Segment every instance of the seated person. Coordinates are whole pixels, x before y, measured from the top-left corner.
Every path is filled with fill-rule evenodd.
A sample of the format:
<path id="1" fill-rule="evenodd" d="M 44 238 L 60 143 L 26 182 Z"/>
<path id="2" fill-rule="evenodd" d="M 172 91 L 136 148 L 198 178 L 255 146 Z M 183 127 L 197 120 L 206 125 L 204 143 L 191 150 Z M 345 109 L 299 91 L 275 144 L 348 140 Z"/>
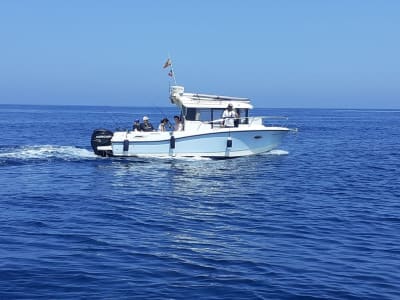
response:
<path id="1" fill-rule="evenodd" d="M 143 119 L 143 123 L 140 124 L 140 130 L 142 131 L 149 132 L 154 130 L 153 125 L 149 122 L 149 118 L 146 116 L 144 116 Z"/>
<path id="2" fill-rule="evenodd" d="M 175 123 L 174 127 L 174 131 L 183 131 L 183 125 L 179 116 L 175 115 L 174 118 Z"/>
<path id="3" fill-rule="evenodd" d="M 163 118 L 160 122 L 158 129 L 160 131 L 167 131 L 167 129 L 169 121 L 167 118 Z"/>
<path id="4" fill-rule="evenodd" d="M 138 131 L 142 130 L 140 128 L 140 120 L 138 119 L 137 118 L 134 122 L 133 127 L 133 131 Z"/>

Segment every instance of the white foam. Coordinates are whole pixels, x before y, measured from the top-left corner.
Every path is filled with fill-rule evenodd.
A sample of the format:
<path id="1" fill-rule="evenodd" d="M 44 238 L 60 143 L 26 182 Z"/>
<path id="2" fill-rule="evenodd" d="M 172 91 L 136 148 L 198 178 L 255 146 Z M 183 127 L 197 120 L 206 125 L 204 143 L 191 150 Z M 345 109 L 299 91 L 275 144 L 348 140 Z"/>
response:
<path id="1" fill-rule="evenodd" d="M 268 155 L 288 155 L 289 153 L 288 151 L 277 149 L 273 150 L 272 150 L 266 153 Z"/>
<path id="2" fill-rule="evenodd" d="M 99 158 L 93 152 L 86 149 L 79 148 L 72 146 L 39 145 L 32 146 L 24 146 L 16 148 L 11 149 L 3 150 L 5 152 L 0 152 L 0 158 L 29 159 L 45 159 L 56 158 L 68 160 L 82 159 L 95 158 Z M 178 156 L 174 157 L 168 156 L 141 155 L 138 157 L 147 158 L 151 158 L 171 160 L 192 161 L 196 161 L 211 160 L 211 158 L 193 156 L 195 157 L 182 157 Z M 267 152 L 263 155 L 287 155 L 290 153 L 288 151 L 277 149 Z"/>
<path id="3" fill-rule="evenodd" d="M 43 145 L 36 145 L 34 146 L 25 146 L 13 149 L 11 149 L 7 152 L 0 153 L 0 157 L 5 158 L 30 159 L 43 159 L 52 158 L 71 159 L 88 158 L 92 158 L 96 157 L 94 153 L 85 149 L 79 148 L 72 146 L 65 146 Z"/>

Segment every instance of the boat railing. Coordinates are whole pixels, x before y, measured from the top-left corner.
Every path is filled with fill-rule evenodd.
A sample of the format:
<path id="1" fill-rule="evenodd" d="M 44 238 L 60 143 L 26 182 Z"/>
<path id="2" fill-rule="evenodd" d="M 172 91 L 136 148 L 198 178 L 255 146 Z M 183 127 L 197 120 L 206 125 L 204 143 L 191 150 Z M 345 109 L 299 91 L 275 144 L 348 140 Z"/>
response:
<path id="1" fill-rule="evenodd" d="M 249 123 L 250 125 L 255 124 L 262 124 L 268 126 L 274 126 L 278 125 L 280 126 L 287 121 L 288 121 L 288 117 L 284 116 L 257 116 L 253 117 L 249 117 Z"/>
<path id="2" fill-rule="evenodd" d="M 260 125 L 275 126 L 279 125 L 280 127 L 283 123 L 283 122 L 288 120 L 288 117 L 284 116 L 251 116 L 249 117 L 243 117 L 235 118 L 235 120 L 239 120 L 238 124 L 241 125 L 250 125 L 248 126 L 256 125 Z M 214 127 L 222 127 L 222 125 L 224 120 L 225 119 L 221 118 L 216 120 L 201 122 L 204 124 L 210 124 Z"/>

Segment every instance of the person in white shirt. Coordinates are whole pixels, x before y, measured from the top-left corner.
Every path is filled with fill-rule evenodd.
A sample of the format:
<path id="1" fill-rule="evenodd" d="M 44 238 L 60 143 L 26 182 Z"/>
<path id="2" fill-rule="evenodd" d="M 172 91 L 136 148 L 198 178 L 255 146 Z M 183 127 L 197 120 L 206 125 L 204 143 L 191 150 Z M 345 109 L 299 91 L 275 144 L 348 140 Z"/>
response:
<path id="1" fill-rule="evenodd" d="M 165 118 L 161 120 L 158 128 L 159 131 L 167 131 L 167 128 L 169 121 L 167 118 Z"/>
<path id="2" fill-rule="evenodd" d="M 227 107 L 222 114 L 223 124 L 224 127 L 233 128 L 235 124 L 234 123 L 234 122 L 237 117 L 237 113 L 233 110 L 233 106 L 230 102 Z"/>
<path id="3" fill-rule="evenodd" d="M 183 125 L 179 116 L 175 115 L 177 116 L 174 116 L 174 120 L 175 124 L 174 127 L 174 131 L 183 131 Z"/>

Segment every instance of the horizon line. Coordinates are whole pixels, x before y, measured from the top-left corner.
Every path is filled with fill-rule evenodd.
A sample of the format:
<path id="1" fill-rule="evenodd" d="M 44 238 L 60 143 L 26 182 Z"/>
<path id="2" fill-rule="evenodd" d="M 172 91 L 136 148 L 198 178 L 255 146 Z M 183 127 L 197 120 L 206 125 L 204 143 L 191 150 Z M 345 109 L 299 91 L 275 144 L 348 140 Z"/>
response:
<path id="1" fill-rule="evenodd" d="M 124 105 L 104 105 L 82 104 L 22 104 L 0 103 L 0 106 L 38 106 L 38 107 L 42 106 L 63 107 L 104 107 L 127 108 L 173 108 L 170 106 L 148 106 L 140 105 L 136 106 Z M 327 109 L 331 110 L 335 109 L 344 110 L 400 110 L 400 107 L 391 107 L 393 108 L 385 107 L 369 107 L 365 108 L 361 107 L 256 107 L 251 110 L 258 109 Z"/>

